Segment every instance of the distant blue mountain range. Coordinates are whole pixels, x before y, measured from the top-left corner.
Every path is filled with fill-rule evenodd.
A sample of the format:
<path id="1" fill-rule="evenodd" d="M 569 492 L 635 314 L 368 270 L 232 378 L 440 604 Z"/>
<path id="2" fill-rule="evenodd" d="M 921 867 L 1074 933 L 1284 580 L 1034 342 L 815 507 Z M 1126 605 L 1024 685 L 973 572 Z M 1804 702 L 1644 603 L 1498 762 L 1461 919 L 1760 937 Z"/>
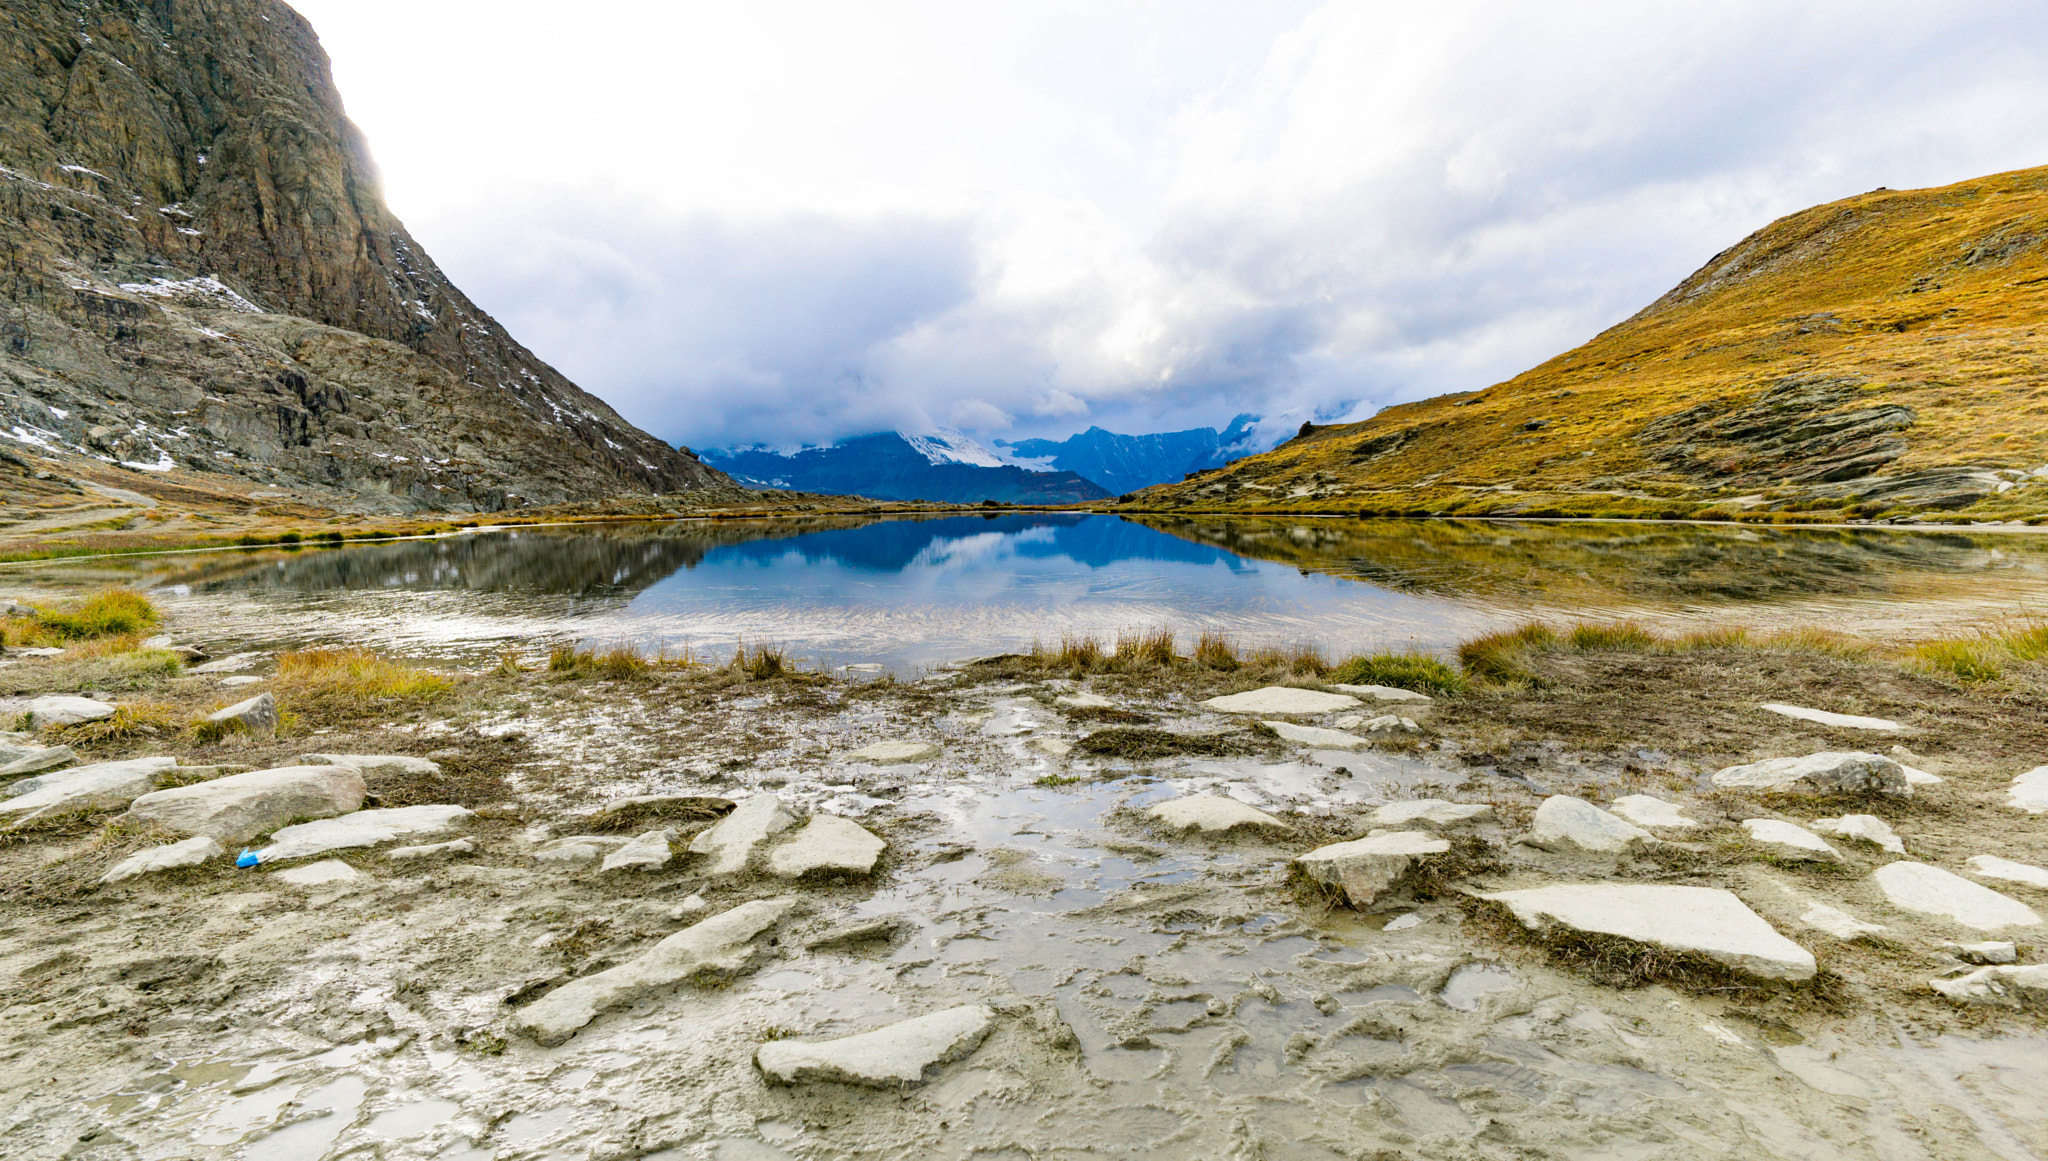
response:
<path id="1" fill-rule="evenodd" d="M 1161 483 L 1178 482 L 1189 473 L 1221 466 L 1233 460 L 1268 449 L 1257 444 L 1258 416 L 1239 414 L 1221 433 L 1211 427 L 1140 435 L 1117 434 L 1095 426 L 1065 440 L 1030 439 L 1014 442 L 995 440 L 994 445 L 1021 461 L 1034 462 L 1056 470 L 1073 472 L 1118 494 Z"/>

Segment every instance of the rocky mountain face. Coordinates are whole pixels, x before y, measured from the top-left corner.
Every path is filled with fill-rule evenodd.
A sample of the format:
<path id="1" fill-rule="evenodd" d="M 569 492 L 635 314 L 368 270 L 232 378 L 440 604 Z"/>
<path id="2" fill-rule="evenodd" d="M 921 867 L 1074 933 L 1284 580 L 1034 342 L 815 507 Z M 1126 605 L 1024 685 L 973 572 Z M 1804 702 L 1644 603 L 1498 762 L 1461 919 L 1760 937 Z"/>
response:
<path id="1" fill-rule="evenodd" d="M 985 501 L 1039 505 L 1078 503 L 1107 498 L 1111 494 L 1098 484 L 1069 471 L 1033 470 L 1002 462 L 991 453 L 954 436 L 948 441 L 890 431 L 849 438 L 825 447 L 813 447 L 785 453 L 758 447 L 704 451 L 704 458 L 744 486 L 859 496 L 882 500 L 973 504 Z"/>
<path id="2" fill-rule="evenodd" d="M 998 440 L 996 446 L 1021 459 L 1039 461 L 1054 469 L 1074 472 L 1115 492 L 1127 492 L 1158 484 L 1180 481 L 1190 473 L 1214 469 L 1236 459 L 1264 449 L 1267 445 L 1256 440 L 1257 415 L 1240 414 L 1221 433 L 1212 427 L 1135 435 L 1110 432 L 1096 425 L 1063 441 L 1032 439 L 1013 442 Z"/>
<path id="3" fill-rule="evenodd" d="M 1363 424 L 1312 427 L 1268 454 L 1135 496 L 1135 507 L 1224 511 L 1297 510 L 1495 515 L 1732 516 L 1753 518 L 2043 521 L 2048 514 L 2048 178 L 2041 167 L 1925 190 L 1879 190 L 1787 216 L 1730 247 L 1644 311 L 1504 384 L 1388 409 Z"/>
<path id="4" fill-rule="evenodd" d="M 498 509 L 631 492 L 676 492 L 729 481 L 691 456 L 641 432 L 526 350 L 452 285 L 384 204 L 363 136 L 347 119 L 313 28 L 278 0 L 10 0 L 0 12 L 0 430 L 17 456 L 124 463 L 140 473 L 186 473 L 270 485 L 319 502 L 368 510 Z"/>

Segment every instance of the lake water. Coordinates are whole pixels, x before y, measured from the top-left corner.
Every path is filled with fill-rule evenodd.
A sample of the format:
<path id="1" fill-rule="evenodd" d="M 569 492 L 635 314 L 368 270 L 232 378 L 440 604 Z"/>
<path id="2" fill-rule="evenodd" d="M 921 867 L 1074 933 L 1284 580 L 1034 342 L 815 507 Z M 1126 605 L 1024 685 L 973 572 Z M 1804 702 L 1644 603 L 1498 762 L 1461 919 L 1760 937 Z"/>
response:
<path id="1" fill-rule="evenodd" d="M 1444 649 L 1479 632 L 1532 617 L 1634 618 L 1657 623 L 1815 624 L 1878 636 L 2035 615 L 2048 597 L 2048 537 L 2026 533 L 1843 529 L 1763 530 L 1717 525 L 1233 519 L 1133 519 L 1085 514 L 992 514 L 913 519 L 824 518 L 533 528 L 324 549 L 219 552 L 46 568 L 118 570 L 198 613 L 229 606 L 261 614 L 265 646 L 352 641 L 418 654 L 540 649 L 564 638 L 726 654 L 738 640 L 781 647 L 814 665 L 880 665 L 904 672 L 1077 635 L 1165 625 L 1184 635 L 1219 630 L 1246 644 L 1311 642 L 1333 655 L 1383 648 Z"/>

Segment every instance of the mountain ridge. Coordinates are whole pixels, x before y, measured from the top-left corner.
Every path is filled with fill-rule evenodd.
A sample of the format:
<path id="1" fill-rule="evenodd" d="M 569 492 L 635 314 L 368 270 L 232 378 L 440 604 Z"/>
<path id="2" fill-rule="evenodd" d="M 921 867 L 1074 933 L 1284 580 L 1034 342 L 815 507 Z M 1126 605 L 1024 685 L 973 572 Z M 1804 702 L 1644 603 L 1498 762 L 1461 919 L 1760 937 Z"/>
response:
<path id="1" fill-rule="evenodd" d="M 1039 471 L 1004 462 L 977 444 L 971 449 L 959 447 L 960 433 L 945 433 L 944 451 L 932 435 L 878 432 L 787 453 L 759 448 L 705 449 L 700 453 L 706 463 L 727 473 L 744 486 L 861 496 L 879 500 L 978 503 L 986 501 L 1040 505 L 1082 503 L 1110 498 L 1110 491 L 1072 472 Z"/>
<path id="2" fill-rule="evenodd" d="M 1056 469 L 1073 471 L 1116 493 L 1125 493 L 1162 483 L 1183 479 L 1189 473 L 1210 470 L 1255 451 L 1257 416 L 1242 412 L 1223 429 L 1205 428 L 1133 435 L 1114 433 L 1095 425 L 1062 441 L 1039 439 L 994 442 L 1016 458 L 1042 462 Z"/>

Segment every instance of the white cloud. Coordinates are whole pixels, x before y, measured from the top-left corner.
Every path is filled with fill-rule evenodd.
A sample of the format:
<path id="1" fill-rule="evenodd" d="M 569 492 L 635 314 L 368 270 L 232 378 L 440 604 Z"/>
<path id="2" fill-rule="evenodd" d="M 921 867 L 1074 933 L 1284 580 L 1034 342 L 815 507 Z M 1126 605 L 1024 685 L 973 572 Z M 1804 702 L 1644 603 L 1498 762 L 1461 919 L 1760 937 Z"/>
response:
<path id="1" fill-rule="evenodd" d="M 1500 380 L 1627 316 L 1717 251 L 1777 215 L 1877 186 L 1931 185 L 2048 161 L 2048 10 L 2017 0 L 1761 3 L 1240 3 L 1152 0 L 708 3 L 302 0 L 333 53 L 344 95 L 378 151 L 394 206 L 461 285 L 544 356 L 654 432 L 693 443 L 819 439 L 880 427 L 934 423 L 1062 434 L 1087 421 L 1130 430 L 1219 422 L 1238 410 L 1320 416 Z"/>

